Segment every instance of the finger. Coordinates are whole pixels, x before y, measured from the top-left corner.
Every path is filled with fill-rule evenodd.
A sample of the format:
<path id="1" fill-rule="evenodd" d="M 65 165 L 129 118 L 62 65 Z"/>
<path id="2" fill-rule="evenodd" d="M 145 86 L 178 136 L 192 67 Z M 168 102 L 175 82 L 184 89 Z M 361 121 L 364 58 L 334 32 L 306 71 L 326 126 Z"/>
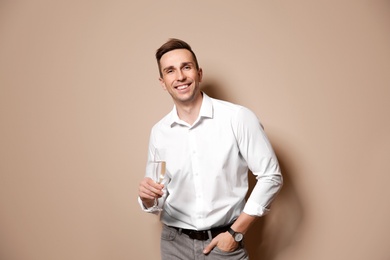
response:
<path id="1" fill-rule="evenodd" d="M 162 188 L 165 186 L 158 184 L 155 183 L 151 180 L 146 180 L 149 178 L 144 178 L 146 179 L 142 181 L 139 186 L 139 195 L 141 198 L 152 199 L 161 197 L 163 194 Z"/>
<path id="2" fill-rule="evenodd" d="M 152 200 L 156 198 L 157 196 L 154 194 L 148 191 L 140 191 L 139 194 L 139 198 L 140 196 L 141 200 Z"/>
<path id="3" fill-rule="evenodd" d="M 162 190 L 163 188 L 164 187 L 159 184 L 154 183 L 154 184 L 151 185 L 146 187 L 146 191 L 147 190 L 153 194 L 153 195 L 157 197 L 161 197 L 164 194 Z"/>
<path id="4" fill-rule="evenodd" d="M 144 197 L 148 199 L 152 199 L 161 197 L 163 193 L 162 191 L 154 188 L 155 187 L 147 186 L 140 186 L 139 189 L 139 195 L 142 199 Z"/>
<path id="5" fill-rule="evenodd" d="M 203 253 L 206 254 L 210 253 L 213 248 L 217 245 L 218 242 L 215 238 L 204 248 Z"/>
<path id="6" fill-rule="evenodd" d="M 164 185 L 156 182 L 153 180 L 149 178 L 145 178 L 141 184 L 143 184 L 143 186 L 149 188 L 147 189 L 154 190 L 152 189 L 160 191 L 164 188 Z"/>

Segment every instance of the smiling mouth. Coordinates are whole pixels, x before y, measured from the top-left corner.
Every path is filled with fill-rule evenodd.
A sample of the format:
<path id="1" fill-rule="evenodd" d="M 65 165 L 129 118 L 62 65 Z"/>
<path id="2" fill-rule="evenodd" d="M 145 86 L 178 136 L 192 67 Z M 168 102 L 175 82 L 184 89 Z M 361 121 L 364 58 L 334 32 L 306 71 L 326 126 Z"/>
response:
<path id="1" fill-rule="evenodd" d="M 187 88 L 191 85 L 190 84 L 186 84 L 184 85 L 176 86 L 175 88 L 179 90 L 182 90 Z"/>

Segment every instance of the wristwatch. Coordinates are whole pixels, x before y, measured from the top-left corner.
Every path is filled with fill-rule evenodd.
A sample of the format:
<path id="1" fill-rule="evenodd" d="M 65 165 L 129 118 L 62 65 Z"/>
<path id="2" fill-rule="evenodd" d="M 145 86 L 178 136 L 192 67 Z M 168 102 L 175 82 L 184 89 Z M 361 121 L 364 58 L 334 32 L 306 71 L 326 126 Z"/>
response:
<path id="1" fill-rule="evenodd" d="M 228 231 L 233 237 L 235 241 L 239 243 L 240 242 L 243 240 L 243 234 L 239 232 L 235 232 L 232 228 L 229 228 Z"/>

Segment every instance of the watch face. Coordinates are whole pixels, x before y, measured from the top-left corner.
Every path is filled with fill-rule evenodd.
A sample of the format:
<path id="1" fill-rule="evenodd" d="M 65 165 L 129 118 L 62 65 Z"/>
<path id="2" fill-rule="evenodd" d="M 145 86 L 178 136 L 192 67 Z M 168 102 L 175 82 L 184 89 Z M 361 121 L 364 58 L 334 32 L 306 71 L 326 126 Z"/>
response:
<path id="1" fill-rule="evenodd" d="M 234 238 L 236 242 L 238 242 L 242 241 L 243 237 L 243 234 L 239 233 L 236 233 Z"/>

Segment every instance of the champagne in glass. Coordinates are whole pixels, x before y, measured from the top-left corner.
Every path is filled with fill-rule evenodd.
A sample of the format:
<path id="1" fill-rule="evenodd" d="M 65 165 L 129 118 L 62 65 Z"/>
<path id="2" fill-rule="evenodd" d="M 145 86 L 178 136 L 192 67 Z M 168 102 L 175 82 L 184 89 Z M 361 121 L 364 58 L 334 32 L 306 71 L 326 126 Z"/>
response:
<path id="1" fill-rule="evenodd" d="M 152 177 L 155 182 L 160 184 L 163 180 L 165 176 L 166 170 L 166 162 L 164 161 L 154 161 L 153 164 L 153 172 Z M 162 208 L 159 208 L 158 205 L 158 200 L 156 197 L 155 202 L 155 203 L 153 207 L 158 211 L 162 211 Z"/>
<path id="2" fill-rule="evenodd" d="M 155 182 L 160 183 L 162 182 L 165 176 L 166 171 L 166 167 L 165 154 L 166 153 L 164 148 L 159 148 L 154 151 L 154 162 L 153 160 L 154 166 L 154 170 L 153 174 L 154 180 Z"/>
<path id="3" fill-rule="evenodd" d="M 164 161 L 158 161 L 154 162 L 154 178 L 155 182 L 160 183 L 162 182 L 165 176 L 166 170 L 166 162 Z"/>

